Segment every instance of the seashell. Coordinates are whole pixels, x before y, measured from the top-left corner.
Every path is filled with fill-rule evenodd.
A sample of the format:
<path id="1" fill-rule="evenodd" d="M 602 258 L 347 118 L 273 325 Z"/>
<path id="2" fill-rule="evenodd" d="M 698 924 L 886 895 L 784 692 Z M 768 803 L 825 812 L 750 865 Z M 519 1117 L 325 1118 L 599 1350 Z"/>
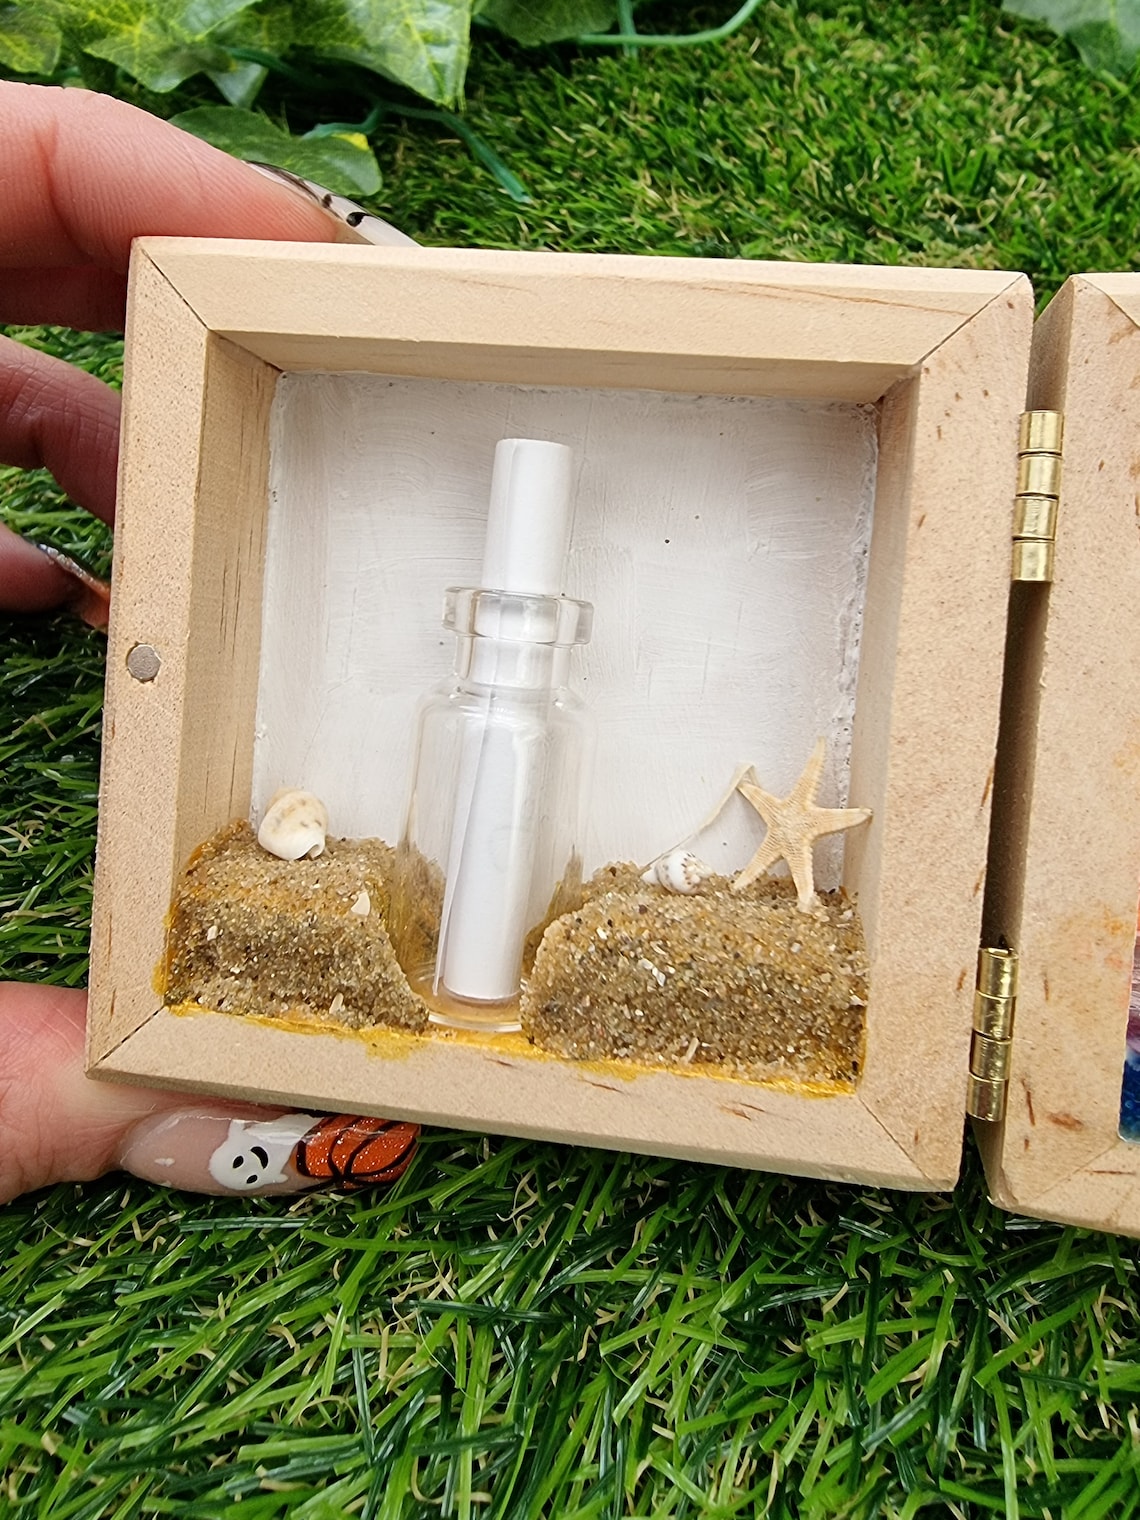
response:
<path id="1" fill-rule="evenodd" d="M 258 842 L 266 851 L 284 860 L 298 860 L 302 858 L 315 858 L 323 853 L 328 825 L 327 811 L 323 803 L 313 794 L 300 790 L 284 789 L 274 795 L 263 818 L 257 834 Z"/>
<path id="2" fill-rule="evenodd" d="M 657 884 L 674 893 L 691 894 L 699 884 L 713 874 L 712 869 L 689 851 L 679 847 L 658 858 L 642 875 L 642 880 L 650 884 Z"/>

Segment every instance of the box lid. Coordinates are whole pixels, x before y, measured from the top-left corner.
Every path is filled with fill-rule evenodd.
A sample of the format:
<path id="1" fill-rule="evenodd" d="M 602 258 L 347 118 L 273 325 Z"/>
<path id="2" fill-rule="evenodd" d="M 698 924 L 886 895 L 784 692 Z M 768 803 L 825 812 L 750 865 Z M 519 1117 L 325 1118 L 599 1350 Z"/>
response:
<path id="1" fill-rule="evenodd" d="M 1140 338 L 1140 276 L 1091 275 L 1071 277 L 1036 324 L 1028 404 L 1064 412 L 1064 460 L 1053 582 L 1013 586 L 1001 742 L 995 790 L 995 821 L 983 934 L 1016 948 L 1021 963 L 1004 1123 L 977 1127 L 994 1200 L 1021 1213 L 1140 1234 L 1140 1144 L 1120 1138 L 1121 1083 L 1140 891 Z"/>

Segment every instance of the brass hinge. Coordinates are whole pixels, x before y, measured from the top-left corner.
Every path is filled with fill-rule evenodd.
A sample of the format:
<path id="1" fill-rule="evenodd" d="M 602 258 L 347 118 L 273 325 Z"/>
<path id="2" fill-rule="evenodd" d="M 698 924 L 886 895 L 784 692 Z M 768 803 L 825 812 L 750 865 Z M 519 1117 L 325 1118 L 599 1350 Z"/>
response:
<path id="1" fill-rule="evenodd" d="M 1054 547 L 1061 479 L 1064 418 L 1061 412 L 1036 409 L 1023 413 L 1020 420 L 1017 492 L 1015 500 L 1011 579 L 1016 581 L 1049 583 L 1053 578 Z"/>
<path id="2" fill-rule="evenodd" d="M 1004 1119 L 1014 1016 L 1017 996 L 1018 958 L 1015 952 L 1003 948 L 983 947 L 979 952 L 973 1018 L 967 1098 L 967 1113 L 974 1118 L 994 1122 Z"/>

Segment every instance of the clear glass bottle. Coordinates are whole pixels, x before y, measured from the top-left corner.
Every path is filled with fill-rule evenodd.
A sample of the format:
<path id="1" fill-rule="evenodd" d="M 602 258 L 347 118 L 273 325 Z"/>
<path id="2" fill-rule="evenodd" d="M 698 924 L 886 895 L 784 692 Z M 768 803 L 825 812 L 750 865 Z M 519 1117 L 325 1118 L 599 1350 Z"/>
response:
<path id="1" fill-rule="evenodd" d="M 456 635 L 454 675 L 421 705 L 410 800 L 389 920 L 394 946 L 415 990 L 426 998 L 435 1022 L 490 1031 L 517 1030 L 520 984 L 545 924 L 558 915 L 582 879 L 579 842 L 592 748 L 592 728 L 580 700 L 567 687 L 571 650 L 590 639 L 592 605 L 560 596 L 453 587 L 446 593 L 444 625 Z"/>

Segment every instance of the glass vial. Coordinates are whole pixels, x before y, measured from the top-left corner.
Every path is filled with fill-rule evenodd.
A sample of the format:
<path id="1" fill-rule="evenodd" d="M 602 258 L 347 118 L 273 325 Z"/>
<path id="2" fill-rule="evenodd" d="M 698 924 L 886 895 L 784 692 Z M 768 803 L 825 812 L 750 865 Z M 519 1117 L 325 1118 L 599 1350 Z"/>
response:
<path id="1" fill-rule="evenodd" d="M 425 997 L 438 1023 L 495 1031 L 518 1029 L 521 981 L 546 924 L 564 910 L 581 880 L 579 836 L 591 746 L 584 711 L 567 686 L 572 649 L 590 638 L 593 608 L 561 595 L 570 531 L 570 451 L 559 444 L 511 438 L 497 445 L 480 587 L 452 588 L 446 593 L 444 623 L 457 637 L 453 677 L 421 705 L 410 799 L 390 917 L 393 945 L 415 990 Z"/>
<path id="2" fill-rule="evenodd" d="M 401 900 L 393 917 L 394 940 L 412 985 L 428 1002 L 435 1022 L 494 1031 L 518 1029 L 518 1001 L 522 977 L 544 928 L 581 881 L 579 838 L 591 748 L 590 729 L 582 704 L 565 686 L 571 648 L 589 638 L 593 608 L 580 601 L 454 587 L 447 593 L 444 623 L 457 637 L 454 677 L 423 702 L 419 718 L 412 791 L 401 852 Z"/>

